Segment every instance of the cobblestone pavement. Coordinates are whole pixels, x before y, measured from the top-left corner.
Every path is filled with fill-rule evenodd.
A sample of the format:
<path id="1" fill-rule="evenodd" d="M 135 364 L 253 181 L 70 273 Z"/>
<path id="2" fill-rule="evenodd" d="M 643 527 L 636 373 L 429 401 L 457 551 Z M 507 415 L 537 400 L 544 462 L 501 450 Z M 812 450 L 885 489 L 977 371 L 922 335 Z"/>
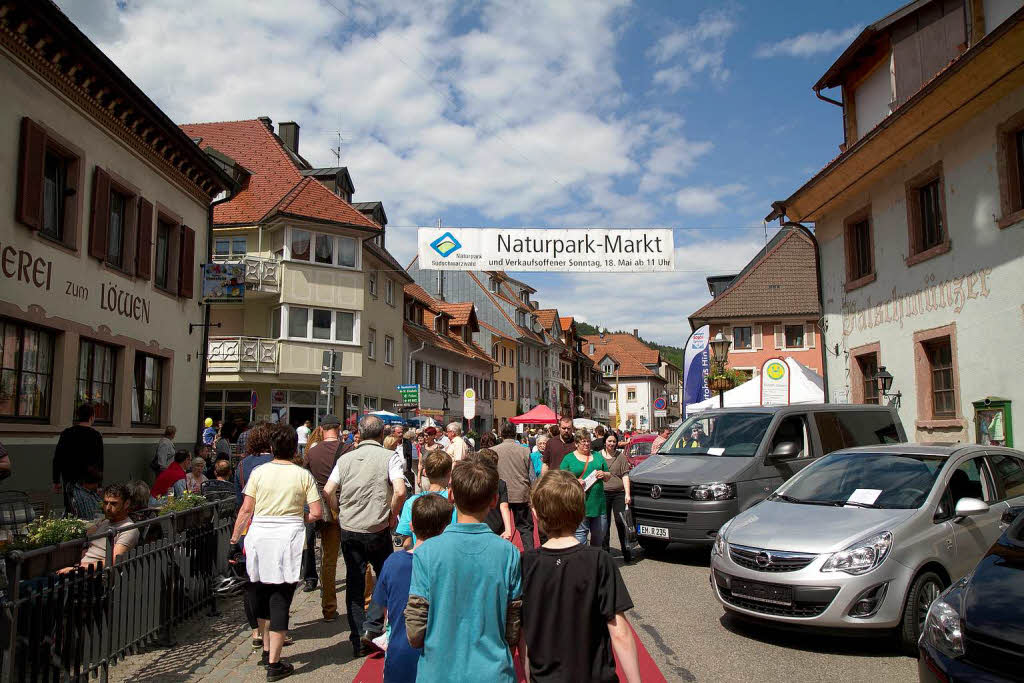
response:
<path id="1" fill-rule="evenodd" d="M 251 633 L 245 619 L 241 598 L 219 600 L 220 617 L 199 617 L 179 628 L 175 635 L 176 646 L 169 648 L 152 648 L 126 658 L 111 670 L 110 680 L 152 683 L 164 683 L 238 681 L 266 681 L 265 670 L 257 665 L 259 654 L 251 649 Z M 285 648 L 284 657 L 297 668 L 291 680 L 328 681 L 353 681 L 365 659 L 353 661 L 347 635 L 348 629 L 344 613 L 334 623 L 324 623 L 321 617 L 320 590 L 305 594 L 299 589 L 292 605 L 290 634 L 296 642 Z M 338 588 L 340 599 L 344 589 L 344 581 L 340 581 Z"/>

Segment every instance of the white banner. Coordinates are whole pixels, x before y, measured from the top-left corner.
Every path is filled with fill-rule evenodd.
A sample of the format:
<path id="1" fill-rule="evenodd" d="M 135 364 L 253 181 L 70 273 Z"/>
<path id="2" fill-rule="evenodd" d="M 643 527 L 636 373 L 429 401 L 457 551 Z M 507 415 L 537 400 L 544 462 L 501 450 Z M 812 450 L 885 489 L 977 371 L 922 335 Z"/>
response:
<path id="1" fill-rule="evenodd" d="M 661 228 L 609 229 L 450 228 L 419 227 L 418 232 L 418 255 L 420 268 L 443 270 L 488 270 L 586 272 L 653 272 L 674 270 L 673 230 Z"/>

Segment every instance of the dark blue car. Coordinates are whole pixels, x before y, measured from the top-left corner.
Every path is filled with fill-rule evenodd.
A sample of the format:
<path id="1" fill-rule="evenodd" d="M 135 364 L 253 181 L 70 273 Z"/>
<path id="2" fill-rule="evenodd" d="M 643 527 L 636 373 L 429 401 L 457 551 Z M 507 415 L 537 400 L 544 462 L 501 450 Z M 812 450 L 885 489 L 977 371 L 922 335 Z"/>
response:
<path id="1" fill-rule="evenodd" d="M 961 682 L 990 683 L 1024 680 L 1024 507 L 1013 507 L 1005 512 L 1002 521 L 1009 526 L 972 573 L 950 586 L 930 607 L 919 643 L 919 677 L 921 681 L 949 683 Z"/>

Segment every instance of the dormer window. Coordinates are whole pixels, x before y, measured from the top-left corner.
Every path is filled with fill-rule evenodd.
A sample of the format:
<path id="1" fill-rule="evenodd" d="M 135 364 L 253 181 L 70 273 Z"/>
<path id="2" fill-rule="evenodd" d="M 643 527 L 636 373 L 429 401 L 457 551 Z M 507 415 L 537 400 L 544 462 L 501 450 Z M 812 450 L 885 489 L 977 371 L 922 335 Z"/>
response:
<path id="1" fill-rule="evenodd" d="M 499 292 L 500 286 L 500 282 L 497 278 L 493 277 L 489 281 L 490 291 L 495 293 Z"/>
<path id="2" fill-rule="evenodd" d="M 448 319 L 442 315 L 438 315 L 435 319 L 435 329 L 438 334 L 446 336 L 448 335 L 449 331 Z"/>
<path id="3" fill-rule="evenodd" d="M 464 342 L 468 344 L 472 344 L 472 334 L 468 326 L 464 326 L 462 332 L 462 337 Z"/>
<path id="4" fill-rule="evenodd" d="M 517 311 L 517 324 L 522 327 L 526 327 L 526 313 L 523 311 Z"/>
<path id="5" fill-rule="evenodd" d="M 529 304 L 530 302 L 530 296 L 529 291 L 525 290 L 522 290 L 520 294 L 520 298 L 524 303 Z"/>

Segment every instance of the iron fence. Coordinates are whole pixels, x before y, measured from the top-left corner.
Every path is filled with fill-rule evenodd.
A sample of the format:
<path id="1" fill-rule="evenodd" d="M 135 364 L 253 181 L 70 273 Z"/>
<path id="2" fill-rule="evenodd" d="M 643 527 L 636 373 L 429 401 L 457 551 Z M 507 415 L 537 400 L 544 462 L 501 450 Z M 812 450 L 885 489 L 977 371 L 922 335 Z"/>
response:
<path id="1" fill-rule="evenodd" d="M 203 611 L 216 612 L 213 582 L 216 576 L 227 574 L 228 546 L 234 520 L 234 500 L 221 500 L 180 513 L 171 513 L 56 546 L 7 554 L 8 589 L 0 607 L 0 681 L 83 681 L 95 676 L 105 681 L 112 663 L 143 646 L 160 641 L 172 645 L 176 626 Z M 54 574 L 55 570 L 78 562 L 86 543 L 106 537 L 106 561 L 90 569 L 78 569 L 66 574 Z M 141 533 L 138 545 L 111 563 L 115 535 L 135 528 Z"/>

